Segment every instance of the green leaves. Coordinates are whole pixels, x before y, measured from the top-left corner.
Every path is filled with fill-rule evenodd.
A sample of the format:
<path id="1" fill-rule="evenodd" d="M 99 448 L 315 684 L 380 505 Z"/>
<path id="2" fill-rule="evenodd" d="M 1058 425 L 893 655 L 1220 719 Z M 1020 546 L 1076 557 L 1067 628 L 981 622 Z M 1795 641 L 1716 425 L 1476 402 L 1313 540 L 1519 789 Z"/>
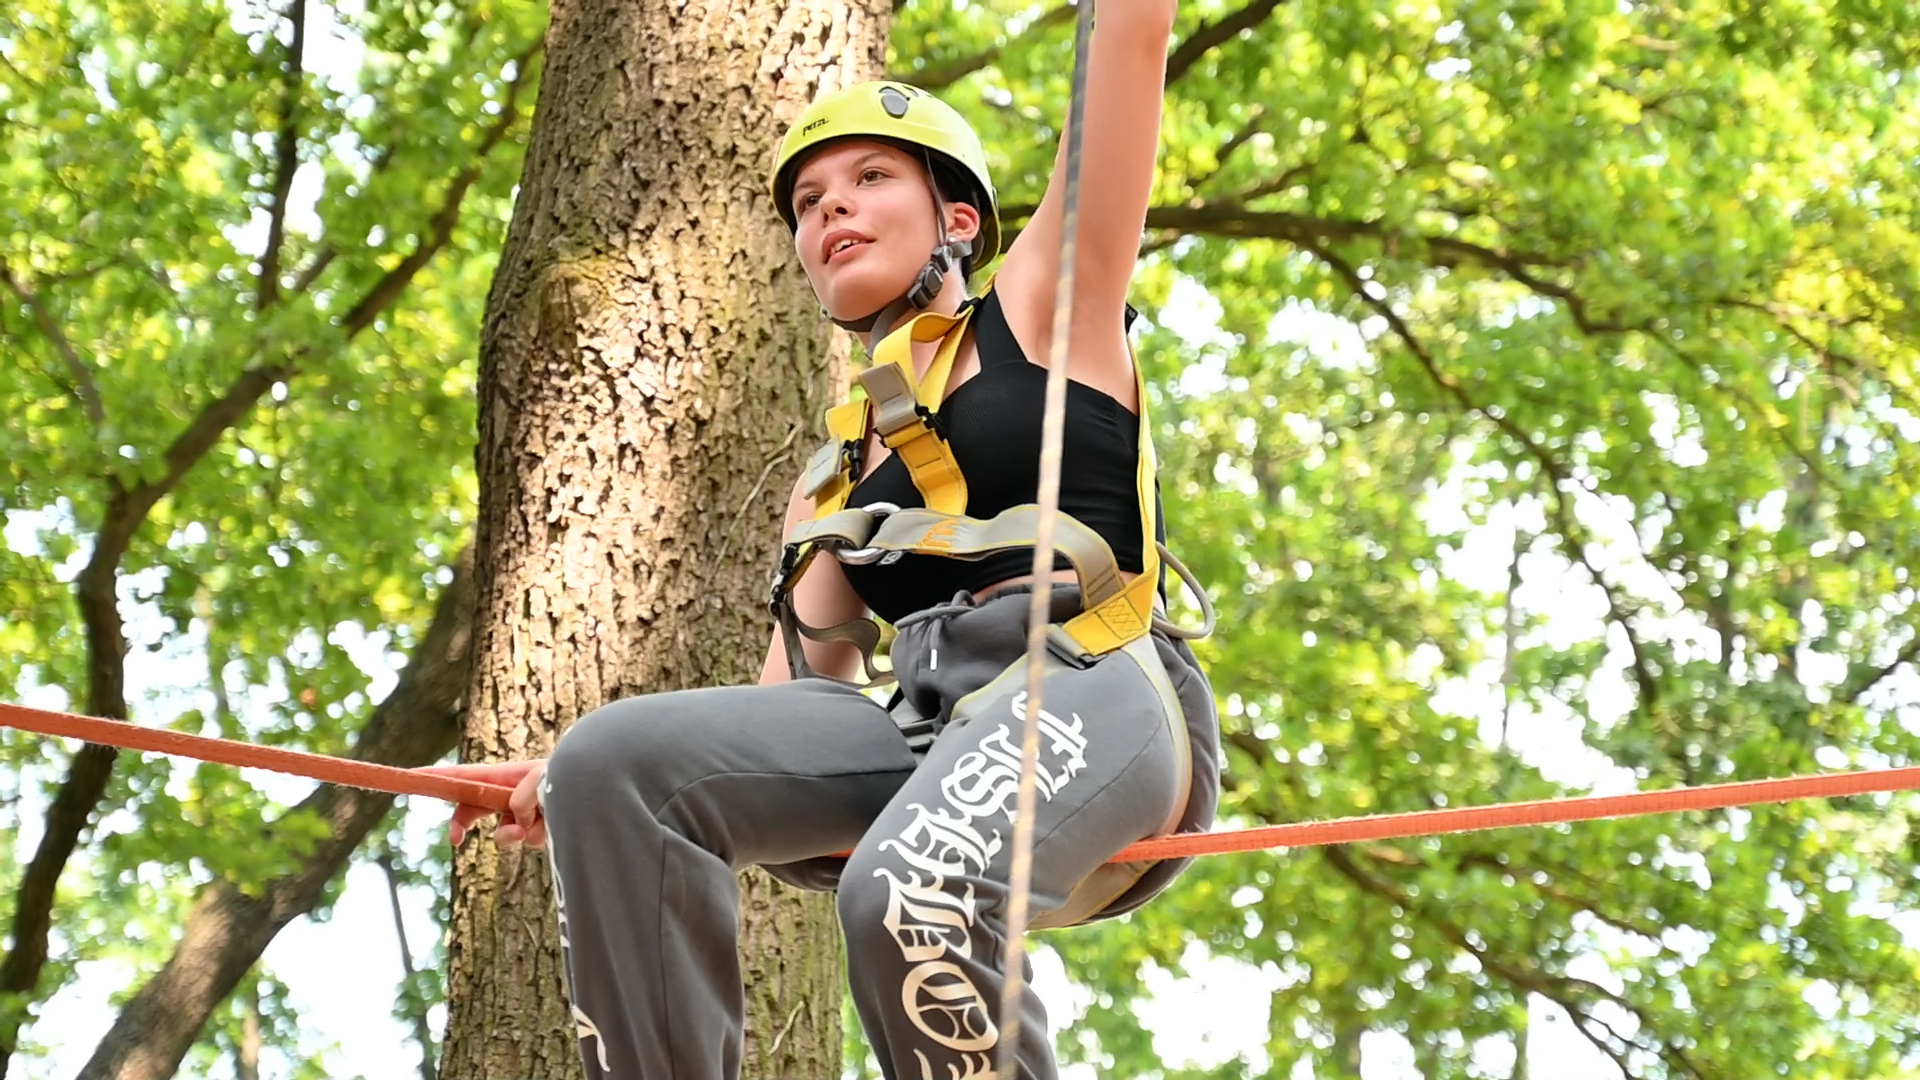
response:
<path id="1" fill-rule="evenodd" d="M 1889 7 L 1456 3 L 1427 8 L 1299 2 L 1183 5 L 1164 125 L 1160 192 L 1134 297 L 1158 326 L 1141 343 L 1153 376 L 1173 546 L 1211 585 L 1223 630 L 1202 647 L 1223 706 L 1231 822 L 1283 821 L 1548 796 L 1593 784 L 1655 786 L 1909 761 L 1913 752 L 1914 566 L 1920 399 L 1915 393 L 1916 135 L 1912 16 Z M 1267 1074 L 1356 1075 L 1363 1033 L 1392 1033 L 1427 1077 L 1486 1075 L 1498 1043 L 1525 1050 L 1530 1002 L 1559 1002 L 1588 1045 L 1631 1075 L 1892 1075 L 1920 1044 L 1908 998 L 1917 954 L 1891 918 L 1916 899 L 1906 797 L 1205 861 L 1130 921 L 1052 938 L 1097 1001 L 1063 1051 L 1119 1075 L 1167 1074 L 1131 1014 L 1147 963 L 1179 968 L 1188 943 L 1273 968 Z M 903 11 L 892 68 L 946 71 L 959 53 L 1006 49 L 946 93 L 984 128 L 1014 210 L 1036 202 L 1064 105 L 1069 35 L 995 29 L 1014 9 Z"/>
<path id="2" fill-rule="evenodd" d="M 1224 0 L 1182 6 L 1172 58 L 1160 177 L 1136 285 L 1174 548 L 1211 586 L 1223 629 L 1201 647 L 1222 706 L 1229 826 L 1912 761 L 1920 632 L 1912 575 L 1920 545 L 1920 234 L 1915 234 L 1920 14 L 1877 0 L 1792 5 L 1449 2 L 1433 6 Z M 90 668 L 72 581 L 108 523 L 130 529 L 118 593 L 135 647 L 174 677 L 135 683 L 135 719 L 337 753 L 381 690 L 364 668 L 417 640 L 438 571 L 469 526 L 474 342 L 539 74 L 540 7 L 311 9 L 297 65 L 284 12 L 263 6 L 22 2 L 0 20 L 0 348 L 0 511 L 0 694 L 47 686 L 83 702 Z M 1145 973 L 1212 953 L 1261 967 L 1269 1027 L 1217 1074 L 1352 1076 L 1386 1038 L 1428 1078 L 1504 1075 L 1527 1046 L 1605 1056 L 1630 1076 L 1901 1076 L 1920 1046 L 1909 911 L 1920 904 L 1913 799 L 1897 796 L 1206 860 L 1140 914 L 1049 938 L 1094 1001 L 1061 1050 L 1115 1075 L 1204 1076 L 1158 1056 L 1136 1012 Z M 43 1000 L 97 949 L 150 967 L 193 882 L 214 874 L 256 885 L 300 858 L 300 829 L 282 846 L 253 843 L 281 803 L 230 773 L 122 759 L 99 841 L 65 879 Z M 1072 8 L 995 2 L 899 10 L 890 70 L 939 89 L 983 132 L 1012 226 L 1040 198 L 1067 103 Z M 17 829 L 65 772 L 65 747 L 0 733 L 0 820 Z M 201 1072 L 246 1036 L 239 1003 L 202 1045 Z M 286 1046 L 294 1019 L 262 983 L 262 1030 Z M 1530 1024 L 1550 1001 L 1574 1022 L 1559 1041 Z M 439 990 L 425 973 L 404 992 L 412 1015 Z M 29 853 L 2 850 L 6 882 Z"/>
<path id="3" fill-rule="evenodd" d="M 116 591 L 133 653 L 127 664 L 133 720 L 330 753 L 343 752 L 385 684 L 380 670 L 413 645 L 471 521 L 472 357 L 486 284 L 502 237 L 538 66 L 544 10 L 520 4 L 457 10 L 385 5 L 366 11 L 320 5 L 75 3 L 29 0 L 0 14 L 0 181 L 9 193 L 0 216 L 0 396 L 8 544 L 0 553 L 0 696 L 51 684 L 78 708 L 121 656 L 94 656 L 71 593 L 78 569 L 96 555 Z M 104 837 L 67 874 L 121 889 L 160 877 L 180 889 L 217 875 L 249 892 L 296 867 L 328 826 L 280 819 L 283 805 L 236 772 L 124 757 L 103 801 Z M 64 750 L 8 733 L 0 744 L 9 776 L 25 778 L 23 801 L 1 810 L 10 824 L 39 813 L 65 771 Z M 137 890 L 96 914 L 109 927 L 134 918 Z M 65 894 L 54 906 L 56 938 L 78 942 Z M 68 975 L 63 961 L 34 991 L 49 996 Z"/>

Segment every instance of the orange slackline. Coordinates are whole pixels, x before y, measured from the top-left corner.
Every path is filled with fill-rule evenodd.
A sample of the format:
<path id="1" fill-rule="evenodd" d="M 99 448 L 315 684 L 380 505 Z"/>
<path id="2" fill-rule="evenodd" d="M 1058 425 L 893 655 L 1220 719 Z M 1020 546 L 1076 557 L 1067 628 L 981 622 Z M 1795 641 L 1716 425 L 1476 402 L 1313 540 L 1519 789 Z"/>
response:
<path id="1" fill-rule="evenodd" d="M 391 766 L 140 726 L 121 722 L 0 703 L 0 727 L 79 739 L 99 744 L 186 757 L 232 766 L 258 768 L 338 784 L 395 794 L 424 795 L 505 813 L 513 789 L 504 786 L 426 774 Z"/>
<path id="2" fill-rule="evenodd" d="M 1176 835 L 1136 842 L 1109 860 L 1119 862 L 1360 842 L 1672 812 L 1720 809 L 1745 805 L 1920 789 L 1920 765 L 1736 782 L 1606 796 L 1589 796 L 1312 821 L 1208 833 Z M 195 735 L 0 703 L 0 727 L 271 771 L 395 794 L 424 795 L 505 813 L 510 787 L 455 779 L 390 766 Z"/>

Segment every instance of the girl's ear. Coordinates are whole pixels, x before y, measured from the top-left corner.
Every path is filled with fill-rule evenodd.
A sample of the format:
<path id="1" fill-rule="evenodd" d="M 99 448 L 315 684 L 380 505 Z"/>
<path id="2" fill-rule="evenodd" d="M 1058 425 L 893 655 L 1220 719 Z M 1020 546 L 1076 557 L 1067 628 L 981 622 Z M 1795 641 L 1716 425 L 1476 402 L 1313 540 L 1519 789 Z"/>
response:
<path id="1" fill-rule="evenodd" d="M 977 209 L 966 203 L 948 203 L 947 208 L 947 231 L 950 239 L 974 241 L 980 233 L 981 215 Z"/>

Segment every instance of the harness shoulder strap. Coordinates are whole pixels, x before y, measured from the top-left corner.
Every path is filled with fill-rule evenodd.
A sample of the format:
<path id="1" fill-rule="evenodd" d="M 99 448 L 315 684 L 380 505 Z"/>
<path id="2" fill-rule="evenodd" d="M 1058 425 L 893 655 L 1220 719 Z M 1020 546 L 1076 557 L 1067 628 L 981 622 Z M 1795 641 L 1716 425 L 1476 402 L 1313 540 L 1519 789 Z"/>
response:
<path id="1" fill-rule="evenodd" d="M 1160 568 L 1157 521 L 1158 501 L 1155 488 L 1157 461 L 1148 412 L 1148 390 L 1129 342 L 1138 398 L 1139 456 L 1136 468 L 1136 485 L 1143 534 L 1141 572 L 1116 595 L 1079 613 L 1060 628 L 1088 656 L 1104 655 L 1146 634 L 1152 625 Z"/>
<path id="2" fill-rule="evenodd" d="M 920 402 L 942 400 L 964 332 L 977 305 L 972 303 L 954 316 L 926 312 L 888 335 L 876 349 L 875 363 L 858 377 L 853 399 L 828 409 L 826 419 L 830 439 L 811 456 L 805 475 L 805 492 L 814 500 L 816 520 L 842 510 L 859 478 L 868 432 L 877 430 L 886 446 L 902 459 L 927 506 L 955 513 L 965 512 L 966 484 L 950 451 L 932 423 L 932 412 Z M 941 340 L 932 363 L 920 379 L 912 379 L 912 343 Z"/>
<path id="3" fill-rule="evenodd" d="M 953 316 L 924 313 L 884 340 L 876 350 L 875 364 L 857 378 L 869 400 L 869 422 L 884 444 L 902 461 L 926 507 L 953 515 L 966 512 L 967 484 L 946 440 L 933 423 L 933 411 L 923 402 L 941 402 L 963 335 L 975 309 L 970 306 Z M 935 357 L 917 384 L 912 375 L 912 343 L 940 340 Z"/>
<path id="4" fill-rule="evenodd" d="M 858 477 L 866 436 L 867 410 L 865 401 L 850 401 L 830 408 L 825 417 L 830 439 L 814 453 L 805 473 L 805 493 L 814 500 L 816 517 L 832 513 L 844 506 Z"/>

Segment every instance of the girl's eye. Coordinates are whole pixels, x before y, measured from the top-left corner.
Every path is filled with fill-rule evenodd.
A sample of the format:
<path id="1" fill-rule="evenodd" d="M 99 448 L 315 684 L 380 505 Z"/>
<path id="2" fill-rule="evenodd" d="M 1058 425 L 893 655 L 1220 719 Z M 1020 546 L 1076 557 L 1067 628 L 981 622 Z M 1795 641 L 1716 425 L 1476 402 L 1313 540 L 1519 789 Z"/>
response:
<path id="1" fill-rule="evenodd" d="M 815 193 L 809 193 L 802 196 L 799 208 L 803 210 L 811 208 L 818 200 L 819 196 Z"/>
<path id="2" fill-rule="evenodd" d="M 883 178 L 885 174 L 881 170 L 874 168 L 869 168 L 862 173 L 862 181 L 869 181 L 878 178 Z"/>

